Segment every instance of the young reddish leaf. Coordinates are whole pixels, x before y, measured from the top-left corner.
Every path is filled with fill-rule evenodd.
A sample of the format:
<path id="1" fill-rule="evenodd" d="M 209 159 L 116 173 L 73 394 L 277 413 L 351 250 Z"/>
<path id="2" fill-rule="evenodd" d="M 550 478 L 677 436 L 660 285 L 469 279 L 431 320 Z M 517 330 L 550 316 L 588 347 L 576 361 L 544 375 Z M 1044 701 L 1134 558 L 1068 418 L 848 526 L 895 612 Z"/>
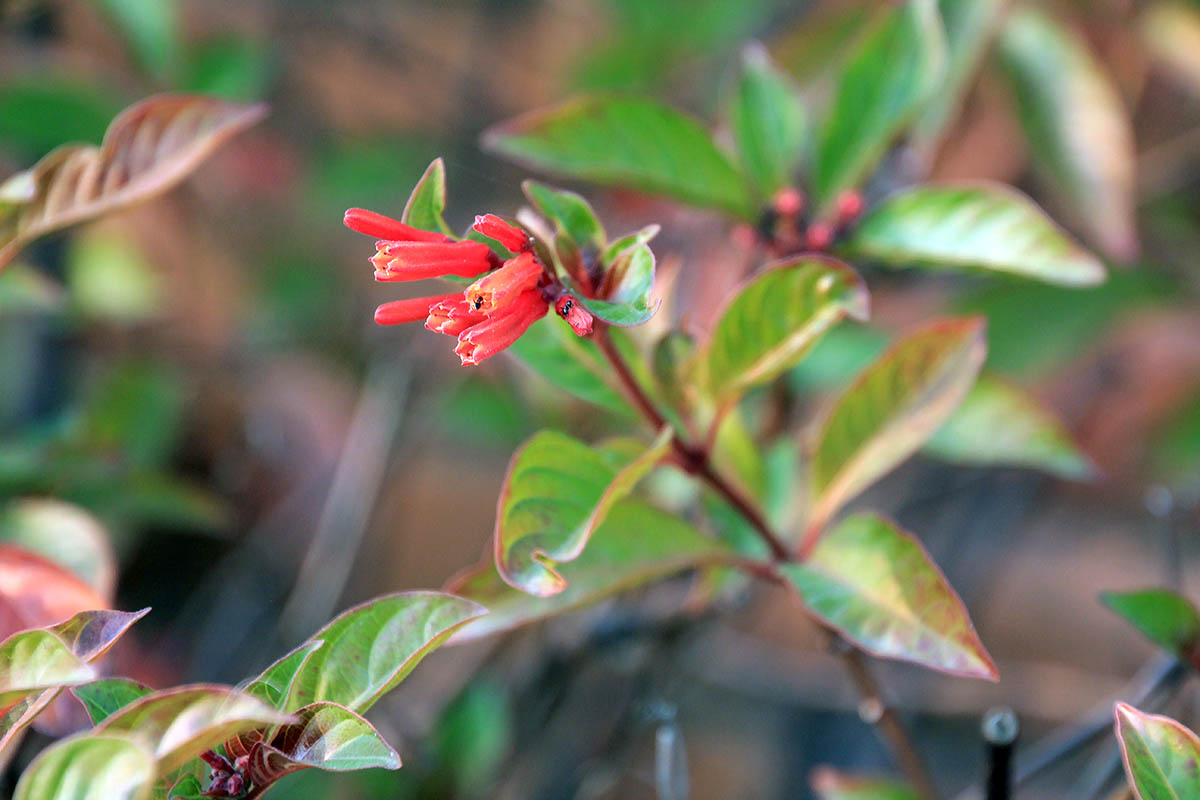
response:
<path id="1" fill-rule="evenodd" d="M 83 660 L 77 656 L 63 640 L 48 630 L 36 629 L 13 634 L 0 643 L 0 711 L 7 712 L 20 701 L 45 691 L 86 682 L 95 678 L 95 671 Z"/>
<path id="2" fill-rule="evenodd" d="M 578 559 L 591 536 L 618 500 L 629 494 L 638 482 L 670 451 L 671 428 L 664 428 L 648 448 L 633 439 L 633 447 L 593 447 L 558 432 L 540 431 L 513 455 L 500 495 L 494 537 L 494 553 L 497 570 L 507 583 L 528 593 L 544 597 L 562 592 L 567 586 L 554 565 Z"/>
<path id="3" fill-rule="evenodd" d="M 636 414 L 626 401 L 612 374 L 611 369 L 594 341 L 575 335 L 567 325 L 552 314 L 532 325 L 509 349 L 518 360 L 555 386 L 575 396 L 623 417 L 632 417 Z"/>
<path id="4" fill-rule="evenodd" d="M 1105 281 L 1104 265 L 1070 238 L 1027 197 L 1010 188 L 996 184 L 962 183 L 918 186 L 895 195 L 870 212 L 855 229 L 845 248 L 850 257 L 868 259 L 896 267 L 922 266 L 1007 273 L 1067 286 L 1090 286 Z"/>
<path id="5" fill-rule="evenodd" d="M 1138 248 L 1134 217 L 1135 167 L 1134 137 L 1119 93 L 1089 52 L 1082 39 L 1033 7 L 1021 7 L 1009 16 L 1000 38 L 1000 51 L 1015 91 L 1020 119 L 1027 135 L 1036 165 L 1049 179 L 1048 185 L 1061 199 L 1064 210 L 1071 212 L 1103 250 L 1116 258 L 1131 258 Z"/>
<path id="6" fill-rule="evenodd" d="M 768 198 L 776 191 L 792 184 L 797 177 L 794 173 L 806 154 L 807 114 L 797 88 L 789 78 L 777 69 L 762 46 L 755 42 L 743 50 L 740 70 L 727 114 L 743 167 L 756 183 L 762 197 Z"/>
<path id="7" fill-rule="evenodd" d="M 288 723 L 292 719 L 252 697 L 227 686 L 199 684 L 174 688 L 149 694 L 133 702 L 107 718 L 95 729 L 97 733 L 127 736 L 143 743 L 153 754 L 160 773 L 167 773 L 185 764 L 198 754 L 238 734 L 266 727 Z"/>
<path id="8" fill-rule="evenodd" d="M 153 691 L 147 686 L 125 678 L 107 678 L 73 687 L 71 692 L 85 708 L 93 725 L 97 725 L 116 712 Z"/>
<path id="9" fill-rule="evenodd" d="M 1168 717 L 1144 713 L 1124 703 L 1115 703 L 1116 734 L 1120 744 L 1127 778 L 1131 787 L 1139 800 L 1192 800 L 1200 795 L 1200 738 L 1178 722 Z"/>
<path id="10" fill-rule="evenodd" d="M 937 87 L 945 70 L 946 44 L 935 0 L 909 0 L 889 5 L 858 44 L 839 76 L 832 103 L 819 137 L 814 164 L 814 190 L 818 208 L 827 213 L 839 194 L 860 184 L 885 155 L 888 148 Z"/>
<path id="11" fill-rule="evenodd" d="M 905 660 L 951 674 L 995 680 L 999 673 L 977 636 L 964 605 L 915 537 L 880 516 L 867 513 L 850 516 L 820 538 L 806 562 L 781 566 L 780 570 L 795 586 L 809 611 L 875 656 Z"/>
<path id="12" fill-rule="evenodd" d="M 446 190 L 445 169 L 443 160 L 439 157 L 432 161 L 410 194 L 401 218 L 402 222 L 422 230 L 437 231 L 447 235 L 453 236 L 443 217 L 446 201 Z"/>
<path id="13" fill-rule="evenodd" d="M 67 145 L 49 154 L 28 171 L 36 190 L 12 213 L 0 219 L 0 270 L 5 266 L 26 243 L 42 235 L 123 208 L 163 192 L 177 184 L 228 139 L 259 121 L 266 114 L 264 105 L 244 106 L 202 96 L 158 95 L 131 106 L 113 120 L 100 147 L 89 145 Z"/>
<path id="14" fill-rule="evenodd" d="M 847 315 L 864 320 L 868 313 L 868 295 L 864 282 L 850 266 L 838 260 L 822 256 L 808 255 L 781 262 L 754 277 L 737 292 L 721 314 L 708 343 L 700 353 L 707 368 L 709 388 L 720 404 L 734 400 L 751 387 L 769 382 L 800 361 L 827 330 Z"/>
<path id="15" fill-rule="evenodd" d="M 1100 595 L 1102 602 L 1115 612 L 1123 617 L 1146 637 L 1172 654 L 1186 661 L 1200 662 L 1200 613 L 1188 599 L 1177 593 L 1166 589 L 1148 589 L 1131 592 L 1104 592 Z"/>
<path id="16" fill-rule="evenodd" d="M 427 654 L 438 647 L 456 630 L 471 620 L 488 612 L 469 600 L 438 592 L 414 591 L 383 596 L 345 611 L 309 638 L 310 642 L 322 640 L 325 644 L 313 652 L 296 672 L 285 710 L 293 711 L 316 702 L 333 702 L 358 712 L 366 711 L 383 695 L 399 684 Z"/>
<path id="17" fill-rule="evenodd" d="M 13 796 L 14 800 L 57 800 L 64 797 L 73 800 L 149 800 L 156 773 L 156 763 L 152 751 L 137 742 L 123 736 L 90 734 L 78 736 L 56 742 L 41 752 L 22 774 Z"/>
<path id="18" fill-rule="evenodd" d="M 920 800 L 920 796 L 904 784 L 888 778 L 868 777 L 845 774 L 827 767 L 818 767 L 813 773 L 810 782 L 813 790 L 821 800 Z"/>
<path id="19" fill-rule="evenodd" d="M 1006 465 L 1031 467 L 1065 479 L 1088 480 L 1095 474 L 1095 469 L 1054 414 L 1023 390 L 995 376 L 985 375 L 980 377 L 956 411 L 937 431 L 924 448 L 926 453 L 955 463 L 975 465 Z"/>
<path id="20" fill-rule="evenodd" d="M 115 557 L 108 535 L 100 521 L 90 513 L 73 504 L 48 498 L 25 498 L 12 503 L 0 517 L 0 540 L 45 557 L 72 572 L 95 590 L 98 595 L 108 600 L 112 597 L 116 570 Z"/>
<path id="21" fill-rule="evenodd" d="M 556 106 L 526 114 L 486 131 L 483 142 L 486 148 L 530 166 L 611 185 L 627 186 L 649 192 L 664 194 L 687 203 L 718 208 L 745 220 L 752 220 L 757 210 L 751 199 L 746 180 L 717 147 L 708 131 L 695 119 L 651 99 L 616 95 L 583 95 Z"/>
<path id="22" fill-rule="evenodd" d="M 241 690 L 250 695 L 258 698 L 279 710 L 286 708 L 289 695 L 299 673 L 312 654 L 324 644 L 322 639 L 306 641 L 268 667 Z"/>
<path id="23" fill-rule="evenodd" d="M 918 450 L 954 412 L 973 384 L 985 357 L 984 324 L 979 317 L 938 321 L 918 329 L 897 342 L 859 376 L 835 402 L 820 425 L 810 466 L 815 501 L 809 519 L 809 531 L 819 531 L 842 505 Z"/>
<path id="24" fill-rule="evenodd" d="M 72 573 L 52 561 L 12 545 L 0 544 L 0 636 L 24 629 L 43 626 L 62 620 L 84 610 L 105 608 L 108 604 L 107 599 Z"/>
<path id="25" fill-rule="evenodd" d="M 458 643 L 505 631 L 586 605 L 623 590 L 655 580 L 691 567 L 715 563 L 733 558 L 731 551 L 710 539 L 676 516 L 632 498 L 626 498 L 613 506 L 607 518 L 593 534 L 588 546 L 576 560 L 561 565 L 560 571 L 567 588 L 550 597 L 535 597 L 509 586 L 500 576 L 491 560 L 451 580 L 445 590 L 475 601 L 490 609 L 488 614 L 464 628 L 453 637 L 452 642 Z"/>

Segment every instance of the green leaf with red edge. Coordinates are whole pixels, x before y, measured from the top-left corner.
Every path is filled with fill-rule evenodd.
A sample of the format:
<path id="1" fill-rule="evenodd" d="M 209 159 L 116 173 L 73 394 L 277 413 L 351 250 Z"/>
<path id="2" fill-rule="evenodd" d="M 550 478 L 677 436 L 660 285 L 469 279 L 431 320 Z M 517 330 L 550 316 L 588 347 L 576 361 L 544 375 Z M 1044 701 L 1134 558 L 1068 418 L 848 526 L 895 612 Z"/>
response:
<path id="1" fill-rule="evenodd" d="M 443 217 L 446 201 L 446 188 L 445 169 L 443 160 L 439 157 L 431 162 L 413 189 L 407 202 L 401 218 L 403 222 L 419 229 L 439 232 L 449 236 L 454 236 Z"/>
<path id="2" fill-rule="evenodd" d="M 837 79 L 833 100 L 819 137 L 814 161 L 813 188 L 818 209 L 826 213 L 840 192 L 858 186 L 881 161 L 889 147 L 939 85 L 945 70 L 946 43 L 935 0 L 909 0 L 888 5 L 869 30 L 862 36 Z"/>
<path id="3" fill-rule="evenodd" d="M 818 430 L 810 470 L 814 501 L 809 519 L 809 530 L 818 530 L 848 501 L 922 447 L 962 402 L 974 382 L 985 357 L 984 323 L 979 317 L 941 320 L 917 329 L 896 342 L 849 386 L 827 412 Z"/>
<path id="4" fill-rule="evenodd" d="M 804 562 L 778 567 L 796 588 L 809 611 L 872 655 L 909 661 L 946 673 L 997 680 L 997 669 L 978 638 L 963 603 L 915 537 L 879 515 L 866 513 L 850 516 L 825 534 Z"/>
<path id="5" fill-rule="evenodd" d="M 453 632 L 468 622 L 486 613 L 486 609 L 460 597 L 433 591 L 412 591 L 383 596 L 345 611 L 312 636 L 309 641 L 324 640 L 324 645 L 312 653 L 296 673 L 285 707 L 289 712 L 320 701 L 333 702 L 362 713 L 405 678 L 428 653 L 440 646 Z"/>
<path id="6" fill-rule="evenodd" d="M 505 631 L 594 603 L 614 593 L 670 575 L 688 568 L 731 560 L 735 557 L 727 548 L 712 540 L 678 517 L 633 498 L 625 498 L 614 505 L 605 520 L 593 534 L 586 549 L 573 561 L 562 564 L 559 571 L 567 586 L 562 592 L 548 597 L 536 597 L 511 587 L 501 579 L 492 560 L 451 580 L 445 590 L 484 605 L 490 613 L 465 627 L 451 639 L 454 644 Z"/>
<path id="7" fill-rule="evenodd" d="M 632 417 L 636 415 L 624 398 L 602 353 L 594 341 L 577 336 L 565 322 L 553 314 L 549 314 L 534 324 L 508 350 L 521 362 L 555 386 L 579 398 L 624 417 Z"/>
<path id="8" fill-rule="evenodd" d="M 1096 474 L 1093 464 L 1079 449 L 1069 433 L 1055 415 L 1024 390 L 992 375 L 985 374 L 979 378 L 956 411 L 937 431 L 924 448 L 925 453 L 950 462 L 971 465 L 997 465 L 1030 467 L 1069 480 L 1089 480 Z"/>
<path id="9" fill-rule="evenodd" d="M 1183 660 L 1195 660 L 1200 642 L 1200 614 L 1192 602 L 1178 593 L 1170 590 L 1154 588 L 1127 592 L 1103 592 L 1100 596 L 1103 603 L 1126 620 L 1151 641 Z"/>
<path id="10" fill-rule="evenodd" d="M 890 778 L 861 776 L 842 773 L 827 767 L 818 767 L 813 773 L 810 782 L 813 790 L 820 800 L 920 800 L 920 796 L 906 785 Z"/>
<path id="11" fill-rule="evenodd" d="M 624 95 L 592 94 L 579 96 L 559 105 L 535 111 L 493 127 L 484 134 L 484 147 L 525 165 L 609 185 L 622 186 L 665 195 L 690 204 L 717 208 L 748 221 L 757 213 L 745 178 L 714 142 L 708 130 L 690 116 L 651 99 Z"/>
<path id="12" fill-rule="evenodd" d="M 651 318 L 659 308 L 661 300 L 653 296 L 655 273 L 655 258 L 650 248 L 644 244 L 639 244 L 627 250 L 608 265 L 599 293 L 604 299 L 594 298 L 581 295 L 579 299 L 594 316 L 611 324 L 625 327 L 643 324 Z"/>
<path id="13" fill-rule="evenodd" d="M 1119 93 L 1080 37 L 1037 9 L 1025 5 L 1010 14 L 999 38 L 999 53 L 1015 93 L 1019 117 L 1028 138 L 1033 160 L 1062 206 L 1105 252 L 1120 259 L 1135 256 L 1138 246 L 1134 214 L 1135 176 L 1135 147 L 1131 125 Z"/>
<path id="14" fill-rule="evenodd" d="M 59 637 L 45 628 L 15 633 L 0 643 L 0 708 L 7 712 L 20 701 L 48 690 L 83 683 L 95 679 L 95 671 Z"/>
<path id="15" fill-rule="evenodd" d="M 1090 286 L 1104 282 L 1106 275 L 1103 265 L 1060 228 L 1028 197 L 1007 186 L 978 182 L 918 186 L 895 194 L 869 213 L 854 229 L 843 250 L 851 258 L 872 260 L 893 267 L 925 267 L 1005 273 L 1065 286 Z"/>
<path id="16" fill-rule="evenodd" d="M 149 748 L 124 736 L 90 734 L 61 740 L 44 749 L 22 774 L 13 796 L 15 800 L 148 800 L 156 773 L 155 757 Z"/>
<path id="17" fill-rule="evenodd" d="M 719 404 L 736 399 L 748 389 L 771 381 L 800 361 L 827 330 L 847 315 L 863 320 L 868 314 L 868 294 L 864 282 L 850 266 L 836 259 L 817 255 L 806 255 L 780 262 L 752 278 L 738 290 L 721 314 L 710 338 L 699 354 L 707 370 L 708 386 Z"/>
<path id="18" fill-rule="evenodd" d="M 94 730 L 98 733 L 123 735 L 140 741 L 153 753 L 160 773 L 167 773 L 187 763 L 199 753 L 241 733 L 287 723 L 291 719 L 255 698 L 227 686 L 198 684 L 154 692 L 135 701 L 107 718 Z"/>
<path id="19" fill-rule="evenodd" d="M 1139 800 L 1192 800 L 1200 796 L 1200 737 L 1170 717 L 1145 713 L 1124 703 L 1116 703 L 1114 708 L 1116 733 L 1121 749 L 1127 779 Z"/>
<path id="20" fill-rule="evenodd" d="M 670 451 L 672 430 L 665 427 L 649 447 L 635 440 L 623 440 L 613 446 L 594 447 L 555 431 L 541 431 L 514 453 L 501 490 L 494 536 L 494 552 L 498 573 L 513 587 L 540 597 L 561 593 L 567 586 L 555 566 L 577 559 L 616 502 L 629 494 L 640 480 Z"/>
<path id="21" fill-rule="evenodd" d="M 13 212 L 0 216 L 0 270 L 9 263 L 23 246 L 42 235 L 127 207 L 161 193 L 179 183 L 230 138 L 261 120 L 267 111 L 264 105 L 240 105 L 197 95 L 157 95 L 129 107 L 113 120 L 100 147 L 79 144 L 62 146 L 42 159 L 23 176 L 9 177 L 4 186 L 22 186 L 22 201 Z"/>
<path id="22" fill-rule="evenodd" d="M 793 184 L 796 170 L 806 156 L 807 114 L 796 87 L 788 76 L 778 70 L 761 44 L 753 43 L 743 50 L 740 68 L 727 114 L 743 167 L 756 183 L 761 195 L 766 199 L 777 190 Z"/>
<path id="23" fill-rule="evenodd" d="M 306 641 L 268 667 L 257 677 L 252 680 L 241 690 L 250 695 L 260 699 L 277 709 L 282 710 L 286 707 L 288 698 L 297 676 L 312 654 L 325 644 L 322 639 Z"/>
<path id="24" fill-rule="evenodd" d="M 526 180 L 521 185 L 526 196 L 538 211 L 549 220 L 553 221 L 559 231 L 565 232 L 578 248 L 593 248 L 595 257 L 606 246 L 607 237 L 602 224 L 589 204 L 581 195 L 569 191 L 556 189 L 532 180 Z"/>
<path id="25" fill-rule="evenodd" d="M 72 687 L 71 692 L 84 707 L 93 725 L 97 725 L 113 714 L 137 700 L 153 692 L 153 690 L 142 684 L 126 678 L 107 678 Z"/>

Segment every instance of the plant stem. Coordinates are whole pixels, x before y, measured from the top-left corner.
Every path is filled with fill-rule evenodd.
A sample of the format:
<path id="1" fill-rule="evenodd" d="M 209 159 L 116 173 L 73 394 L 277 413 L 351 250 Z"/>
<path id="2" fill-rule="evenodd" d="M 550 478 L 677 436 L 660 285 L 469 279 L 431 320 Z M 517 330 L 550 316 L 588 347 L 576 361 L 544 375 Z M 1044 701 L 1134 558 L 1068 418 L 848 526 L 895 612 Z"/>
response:
<path id="1" fill-rule="evenodd" d="M 881 689 L 869 669 L 860 651 L 833 629 L 818 621 L 819 625 L 830 638 L 831 648 L 841 659 L 861 700 L 860 712 L 875 728 L 892 752 L 899 766 L 914 789 L 927 800 L 937 800 L 940 796 L 907 730 L 897 714 L 883 700 Z M 719 494 L 748 521 L 772 553 L 772 565 L 796 561 L 795 555 L 781 537 L 774 532 L 761 510 L 715 470 L 711 460 L 709 448 L 690 446 L 679 438 L 677 431 L 672 440 L 675 457 L 682 468 L 701 479 Z M 613 343 L 605 325 L 597 325 L 593 337 L 613 368 L 631 402 L 657 431 L 669 424 L 643 390 Z M 769 566 L 764 570 L 754 570 L 781 584 L 784 579 Z"/>

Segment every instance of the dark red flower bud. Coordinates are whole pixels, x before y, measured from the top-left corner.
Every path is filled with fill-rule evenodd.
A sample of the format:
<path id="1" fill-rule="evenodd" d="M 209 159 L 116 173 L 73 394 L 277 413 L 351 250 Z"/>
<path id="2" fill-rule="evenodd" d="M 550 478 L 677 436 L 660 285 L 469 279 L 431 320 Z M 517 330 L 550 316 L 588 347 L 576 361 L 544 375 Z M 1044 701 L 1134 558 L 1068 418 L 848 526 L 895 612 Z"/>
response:
<path id="1" fill-rule="evenodd" d="M 834 230 L 832 226 L 824 222 L 814 222 L 807 228 L 805 240 L 806 248 L 812 251 L 821 252 L 826 250 L 831 246 L 834 236 Z"/>
<path id="2" fill-rule="evenodd" d="M 489 214 L 476 217 L 472 229 L 496 241 L 513 253 L 519 253 L 530 248 L 531 242 L 529 235 L 522 229 L 509 223 L 496 215 Z"/>
<path id="3" fill-rule="evenodd" d="M 852 190 L 841 192 L 836 201 L 836 211 L 839 222 L 843 224 L 850 222 L 857 218 L 864 209 L 864 200 L 860 192 Z"/>
<path id="4" fill-rule="evenodd" d="M 385 303 L 377 307 L 374 316 L 375 322 L 381 325 L 394 325 L 424 320 L 428 317 L 432 307 L 448 300 L 461 299 L 461 294 L 453 294 L 416 298 Z"/>
<path id="5" fill-rule="evenodd" d="M 473 277 L 491 268 L 493 256 L 489 247 L 481 242 L 465 240 L 457 242 L 438 242 L 381 241 L 377 243 L 378 252 L 370 259 L 375 268 L 375 279 L 382 281 L 408 281 L 450 275 L 462 277 Z"/>
<path id="6" fill-rule="evenodd" d="M 225 781 L 224 790 L 232 797 L 239 797 L 242 793 L 245 787 L 244 778 L 240 775 L 234 774 Z"/>
<path id="7" fill-rule="evenodd" d="M 346 211 L 344 217 L 344 224 L 354 231 L 378 238 L 393 241 L 430 242 L 450 242 L 450 238 L 440 233 L 421 230 L 394 219 L 363 209 L 353 208 Z"/>
<path id="8" fill-rule="evenodd" d="M 804 195 L 794 188 L 785 188 L 778 191 L 772 199 L 772 207 L 780 216 L 791 217 L 798 214 L 803 210 L 805 202 Z"/>
<path id="9" fill-rule="evenodd" d="M 465 295 L 476 310 L 489 315 L 501 310 L 523 293 L 537 286 L 543 272 L 542 266 L 531 253 L 525 252 L 506 262 L 501 268 L 482 277 L 466 290 Z"/>
<path id="10" fill-rule="evenodd" d="M 576 298 L 569 294 L 564 294 L 558 298 L 555 304 L 555 310 L 570 326 L 577 336 L 587 336 L 592 333 L 594 317 Z"/>

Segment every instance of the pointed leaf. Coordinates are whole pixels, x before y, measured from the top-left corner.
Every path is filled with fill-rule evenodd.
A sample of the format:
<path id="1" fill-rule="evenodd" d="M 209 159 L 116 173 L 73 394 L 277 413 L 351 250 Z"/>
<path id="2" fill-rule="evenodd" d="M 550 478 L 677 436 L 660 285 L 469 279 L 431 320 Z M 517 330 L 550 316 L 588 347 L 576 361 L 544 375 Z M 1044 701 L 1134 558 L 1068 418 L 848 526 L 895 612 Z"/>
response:
<path id="1" fill-rule="evenodd" d="M 325 645 L 314 651 L 296 673 L 286 709 L 292 711 L 319 701 L 333 702 L 359 712 L 365 711 L 384 694 L 393 688 L 430 652 L 438 647 L 457 629 L 487 611 L 475 603 L 440 592 L 414 591 L 383 596 L 345 611 L 312 636 L 309 641 L 323 640 Z"/>
<path id="2" fill-rule="evenodd" d="M 1175 656 L 1185 660 L 1195 659 L 1200 641 L 1200 613 L 1188 599 L 1177 593 L 1166 589 L 1148 589 L 1131 592 L 1102 592 L 1100 598 L 1105 605 L 1124 618 L 1146 637 Z"/>
<path id="3" fill-rule="evenodd" d="M 639 230 L 616 239 L 607 246 L 602 256 L 602 263 L 611 264 L 621 255 L 637 246 L 649 243 L 659 232 L 661 228 L 657 223 L 646 226 Z"/>
<path id="4" fill-rule="evenodd" d="M 261 674 L 242 689 L 245 693 L 258 698 L 279 710 L 286 708 L 288 699 L 297 676 L 312 654 L 324 644 L 322 639 L 306 641 L 265 669 Z"/>
<path id="5" fill-rule="evenodd" d="M 564 591 L 566 584 L 554 565 L 578 559 L 590 537 L 617 501 L 629 494 L 637 483 L 670 451 L 671 429 L 666 427 L 648 448 L 635 440 L 632 454 L 615 448 L 596 448 L 554 431 L 539 432 L 513 455 L 500 496 L 494 537 L 495 563 L 505 582 L 528 593 L 544 597 Z"/>
<path id="6" fill-rule="evenodd" d="M 121 736 L 88 735 L 62 740 L 48 747 L 38 755 L 21 776 L 14 794 L 14 800 L 148 800 L 155 775 L 155 759 L 151 752 L 136 742 Z"/>
<path id="7" fill-rule="evenodd" d="M 40 693 L 44 690 L 79 684 L 96 678 L 95 672 L 86 662 L 78 657 L 62 639 L 47 630 L 36 629 L 17 633 L 0 642 L 0 709 L 7 711 L 23 699 Z"/>
<path id="8" fill-rule="evenodd" d="M 652 296 L 655 274 L 655 257 L 647 245 L 639 244 L 626 251 L 609 265 L 602 288 L 602 299 L 580 296 L 580 300 L 597 317 L 614 325 L 629 327 L 642 324 L 652 317 L 660 305 L 660 300 Z"/>
<path id="9" fill-rule="evenodd" d="M 565 322 L 552 313 L 534 324 L 508 349 L 516 358 L 553 385 L 584 400 L 621 416 L 632 417 L 635 413 L 625 400 L 612 376 L 612 372 L 594 341 L 577 336 Z"/>
<path id="10" fill-rule="evenodd" d="M 561 574 L 567 586 L 562 592 L 545 598 L 532 596 L 506 584 L 490 561 L 452 580 L 446 590 L 488 607 L 489 613 L 461 630 L 452 640 L 457 643 L 504 631 L 593 603 L 612 594 L 689 568 L 731 559 L 732 553 L 677 517 L 631 498 L 627 498 L 614 505 L 605 521 L 593 534 L 588 546 L 576 560 L 561 565 Z"/>
<path id="11" fill-rule="evenodd" d="M 850 257 L 870 259 L 894 267 L 922 266 L 1007 273 L 1067 286 L 1091 286 L 1105 281 L 1104 265 L 1076 243 L 1027 197 L 1010 188 L 985 182 L 920 186 L 894 195 L 862 219 L 845 246 Z"/>
<path id="12" fill-rule="evenodd" d="M 446 191 L 445 170 L 443 160 L 439 157 L 432 161 L 412 191 L 402 214 L 402 221 L 422 230 L 437 231 L 447 235 L 453 235 L 443 217 L 446 201 Z"/>
<path id="13" fill-rule="evenodd" d="M 754 277 L 737 292 L 721 314 L 701 358 L 706 360 L 710 389 L 720 402 L 735 399 L 751 387 L 769 382 L 800 361 L 827 330 L 847 315 L 863 320 L 868 315 L 868 295 L 864 282 L 846 263 L 825 256 L 808 255 L 782 262 Z"/>
<path id="14" fill-rule="evenodd" d="M 820 529 L 843 504 L 918 450 L 954 412 L 974 382 L 985 356 L 984 327 L 980 318 L 942 320 L 918 329 L 894 344 L 847 388 L 827 413 L 817 435 L 811 470 L 815 501 L 809 523 L 811 529 Z"/>
<path id="15" fill-rule="evenodd" d="M 870 513 L 850 516 L 822 537 L 805 563 L 784 565 L 779 569 L 795 585 L 809 611 L 875 656 L 910 661 L 946 673 L 997 680 L 996 668 L 978 638 L 962 602 L 915 537 L 881 517 Z"/>
<path id="16" fill-rule="evenodd" d="M 840 192 L 858 186 L 878 164 L 891 144 L 938 86 L 944 72 L 946 56 L 944 35 L 934 0 L 909 0 L 889 6 L 861 39 L 839 76 L 832 103 L 818 142 L 814 170 L 814 190 L 818 207 L 827 211 Z"/>
<path id="17" fill-rule="evenodd" d="M 304 768 L 315 768 L 331 771 L 348 771 L 374 768 L 397 769 L 401 766 L 400 756 L 387 744 L 370 723 L 350 710 L 332 703 L 317 703 L 296 711 L 297 722 L 281 728 L 269 744 L 251 752 L 250 772 L 256 786 L 268 785 L 284 775 Z"/>
<path id="18" fill-rule="evenodd" d="M 807 116 L 796 87 L 789 78 L 777 69 L 762 46 L 754 42 L 743 51 L 741 68 L 728 114 L 733 135 L 744 169 L 754 180 L 764 198 L 793 183 L 796 177 L 794 173 L 805 155 Z"/>
<path id="19" fill-rule="evenodd" d="M 691 117 L 653 100 L 629 96 L 597 94 L 580 96 L 560 105 L 529 113 L 486 131 L 483 142 L 486 148 L 530 166 L 610 185 L 623 186 L 666 195 L 686 203 L 717 208 L 749 221 L 756 212 L 744 178 L 716 146 L 708 131 Z"/>
<path id="20" fill-rule="evenodd" d="M 87 711 L 93 725 L 97 725 L 114 713 L 152 692 L 150 688 L 138 682 L 123 678 L 108 678 L 73 687 L 71 691 Z"/>
<path id="21" fill-rule="evenodd" d="M 201 96 L 159 95 L 133 105 L 113 120 L 99 148 L 89 145 L 67 145 L 46 156 L 29 171 L 36 185 L 36 194 L 15 212 L 0 220 L 0 270 L 5 266 L 25 244 L 39 236 L 128 206 L 165 191 L 183 179 L 228 139 L 259 121 L 265 114 L 265 105 L 243 106 Z"/>
<path id="22" fill-rule="evenodd" d="M 1134 256 L 1138 246 L 1133 214 L 1134 196 L 1134 138 L 1120 95 L 1080 38 L 1037 9 L 1025 6 L 1011 13 L 1000 37 L 1000 52 L 1015 91 L 1020 119 L 1027 135 L 1035 162 L 1066 210 L 1076 214 L 1077 221 L 1106 252 L 1120 259 Z"/>
<path id="23" fill-rule="evenodd" d="M 920 796 L 904 784 L 892 779 L 860 776 L 841 773 L 827 767 L 819 767 L 814 771 L 811 781 L 812 789 L 821 800 L 920 800 Z"/>
<path id="24" fill-rule="evenodd" d="M 1121 749 L 1127 778 L 1138 800 L 1192 800 L 1200 795 L 1200 738 L 1178 722 L 1168 717 L 1144 713 L 1124 703 L 1117 703 L 1115 707 L 1116 733 Z"/>
<path id="25" fill-rule="evenodd" d="M 974 385 L 962 403 L 925 446 L 925 452 L 939 458 L 960 464 L 1020 466 L 1032 467 L 1066 479 L 1088 480 L 1096 473 L 1092 463 L 1078 448 L 1069 433 L 1053 414 L 1024 391 L 996 377 L 984 375 Z"/>

